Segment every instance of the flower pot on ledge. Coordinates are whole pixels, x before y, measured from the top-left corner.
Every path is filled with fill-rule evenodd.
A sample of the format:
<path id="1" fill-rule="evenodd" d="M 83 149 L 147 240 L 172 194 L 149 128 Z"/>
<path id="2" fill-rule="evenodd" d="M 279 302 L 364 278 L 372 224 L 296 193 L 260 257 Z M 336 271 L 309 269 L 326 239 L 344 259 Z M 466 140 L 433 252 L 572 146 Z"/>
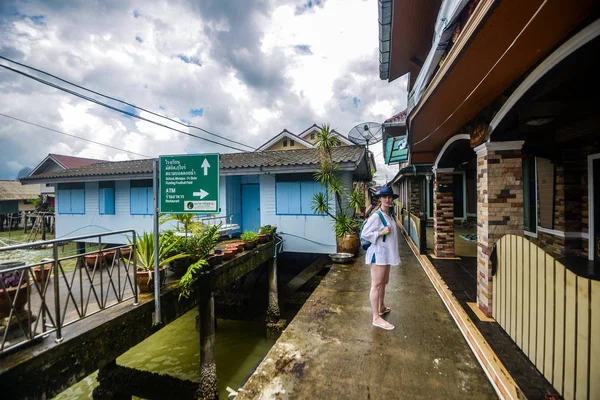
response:
<path id="1" fill-rule="evenodd" d="M 337 248 L 337 253 L 349 253 L 355 255 L 357 254 L 360 247 L 360 242 L 358 234 L 348 234 L 344 236 L 336 238 Z"/>

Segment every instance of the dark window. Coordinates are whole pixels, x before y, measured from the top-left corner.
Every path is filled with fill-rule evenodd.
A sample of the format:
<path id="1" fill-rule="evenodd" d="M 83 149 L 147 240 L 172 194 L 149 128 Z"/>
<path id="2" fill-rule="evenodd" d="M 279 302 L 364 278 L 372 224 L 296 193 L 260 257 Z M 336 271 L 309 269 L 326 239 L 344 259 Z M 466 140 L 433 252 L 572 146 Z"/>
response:
<path id="1" fill-rule="evenodd" d="M 464 201 L 463 174 L 453 174 L 453 182 L 454 204 L 454 218 L 465 218 L 464 211 Z"/>
<path id="2" fill-rule="evenodd" d="M 313 131 L 310 136 L 311 140 L 314 140 L 315 138 L 315 134 Z"/>
<path id="3" fill-rule="evenodd" d="M 287 147 L 288 143 L 286 138 L 284 141 L 283 139 L 283 147 Z"/>
<path id="4" fill-rule="evenodd" d="M 292 148 L 295 144 L 294 140 L 290 140 L 290 145 Z"/>
<path id="5" fill-rule="evenodd" d="M 528 157 L 523 160 L 523 173 L 524 207 L 524 229 L 529 232 L 533 233 L 537 232 L 537 200 L 536 179 L 536 175 L 535 157 Z"/>
<path id="6" fill-rule="evenodd" d="M 539 208 L 539 226 L 548 229 L 553 229 L 554 201 L 555 166 L 550 160 L 542 158 L 536 158 L 537 168 L 537 185 Z"/>

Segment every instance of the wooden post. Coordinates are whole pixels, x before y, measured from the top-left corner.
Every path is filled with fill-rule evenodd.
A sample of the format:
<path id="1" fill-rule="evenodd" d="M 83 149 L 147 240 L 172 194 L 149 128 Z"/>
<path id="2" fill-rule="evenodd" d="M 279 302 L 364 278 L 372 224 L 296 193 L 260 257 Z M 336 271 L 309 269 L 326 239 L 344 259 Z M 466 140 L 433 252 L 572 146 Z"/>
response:
<path id="1" fill-rule="evenodd" d="M 273 258 L 269 261 L 268 270 L 268 278 L 269 286 L 268 301 L 268 305 L 266 319 L 268 323 L 274 323 L 278 321 L 280 316 L 280 312 L 278 302 L 277 272 L 277 258 Z"/>
<path id="2" fill-rule="evenodd" d="M 200 353 L 200 382 L 197 394 L 197 398 L 207 400 L 211 400 L 218 399 L 218 389 L 216 365 L 214 355 L 215 333 L 215 326 L 214 299 L 210 274 L 199 277 L 199 307 Z"/>
<path id="3" fill-rule="evenodd" d="M 45 213 L 42 213 L 41 222 L 42 236 L 42 240 L 45 241 L 46 239 L 46 226 L 45 222 L 46 217 Z M 38 213 L 38 218 L 40 218 L 39 215 Z"/>

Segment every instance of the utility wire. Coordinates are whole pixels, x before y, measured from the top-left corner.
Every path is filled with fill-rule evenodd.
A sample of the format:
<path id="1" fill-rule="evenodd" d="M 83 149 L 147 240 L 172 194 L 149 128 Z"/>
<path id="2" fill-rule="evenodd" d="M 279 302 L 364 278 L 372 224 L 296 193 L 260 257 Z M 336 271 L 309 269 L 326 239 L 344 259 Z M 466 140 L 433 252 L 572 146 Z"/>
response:
<path id="1" fill-rule="evenodd" d="M 49 76 L 60 81 L 100 96 L 129 106 L 143 111 L 186 127 L 197 129 L 211 135 L 249 148 L 253 150 L 257 149 L 253 147 L 227 138 L 217 134 L 215 134 L 205 129 L 192 125 L 186 124 L 151 111 L 127 102 L 81 86 L 57 76 L 36 68 L 13 60 L 3 56 L 0 56 L 1 59 Z"/>
<path id="2" fill-rule="evenodd" d="M 120 109 L 79 93 L 65 88 L 45 80 L 7 66 L 0 64 L 0 67 L 22 75 L 46 85 L 57 89 L 81 98 L 94 103 L 141 120 L 175 131 L 180 133 L 218 145 L 242 152 L 246 152 L 247 150 L 225 144 L 177 129 L 163 124 Z"/>
<path id="3" fill-rule="evenodd" d="M 146 155 L 141 154 L 126 150 L 110 145 L 102 143 L 70 134 L 50 128 L 11 116 L 1 113 L 0 112 L 0 116 L 1 116 L 34 126 L 54 132 L 92 143 L 110 148 L 128 153 L 147 158 L 153 158 Z"/>

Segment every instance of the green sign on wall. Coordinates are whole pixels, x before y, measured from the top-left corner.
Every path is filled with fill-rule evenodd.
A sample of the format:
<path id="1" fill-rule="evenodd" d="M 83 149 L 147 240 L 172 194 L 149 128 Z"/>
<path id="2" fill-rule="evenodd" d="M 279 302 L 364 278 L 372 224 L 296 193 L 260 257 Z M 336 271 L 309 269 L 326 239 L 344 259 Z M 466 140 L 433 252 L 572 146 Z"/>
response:
<path id="1" fill-rule="evenodd" d="M 194 155 L 160 156 L 160 179 L 159 183 L 160 199 L 160 213 L 219 213 L 219 154 L 196 154 Z"/>

